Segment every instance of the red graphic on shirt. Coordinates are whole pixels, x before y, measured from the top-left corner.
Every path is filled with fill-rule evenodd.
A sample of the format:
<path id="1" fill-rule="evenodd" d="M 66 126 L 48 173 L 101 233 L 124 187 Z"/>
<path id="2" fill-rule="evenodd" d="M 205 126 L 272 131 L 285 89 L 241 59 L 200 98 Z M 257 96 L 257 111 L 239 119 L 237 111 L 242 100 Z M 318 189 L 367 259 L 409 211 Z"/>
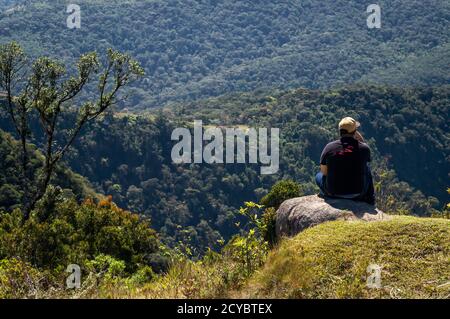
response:
<path id="1" fill-rule="evenodd" d="M 354 147 L 350 145 L 346 147 L 345 146 L 343 151 L 340 151 L 336 154 L 343 156 L 346 154 L 344 153 L 353 153 L 353 149 Z"/>

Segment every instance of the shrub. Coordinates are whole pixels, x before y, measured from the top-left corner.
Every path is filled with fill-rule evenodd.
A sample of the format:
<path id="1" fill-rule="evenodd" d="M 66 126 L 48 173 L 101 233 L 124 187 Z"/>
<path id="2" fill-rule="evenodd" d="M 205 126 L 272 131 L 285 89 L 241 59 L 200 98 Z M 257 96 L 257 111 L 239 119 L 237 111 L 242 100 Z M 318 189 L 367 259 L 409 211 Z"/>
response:
<path id="1" fill-rule="evenodd" d="M 99 275 L 103 275 L 107 278 L 111 278 L 122 277 L 125 273 L 125 264 L 122 260 L 118 260 L 112 257 L 107 255 L 102 254 L 95 257 L 95 259 L 90 261 L 86 262 L 87 269 Z"/>
<path id="2" fill-rule="evenodd" d="M 262 235 L 263 238 L 269 245 L 271 248 L 276 242 L 276 212 L 275 208 L 271 207 L 265 209 L 263 214 L 261 218 L 262 218 L 262 222 L 265 226 Z"/>
<path id="3" fill-rule="evenodd" d="M 0 214 L 0 258 L 6 258 L 19 257 L 37 268 L 59 271 L 74 263 L 83 266 L 88 260 L 94 260 L 99 256 L 107 255 L 116 260 L 123 262 L 125 266 L 124 271 L 130 274 L 142 267 L 153 265 L 161 271 L 168 266 L 157 262 L 163 259 L 155 257 L 159 251 L 157 235 L 150 227 L 149 221 L 129 212 L 122 210 L 109 200 L 98 205 L 89 200 L 79 206 L 74 199 L 68 200 L 57 200 L 46 211 L 33 212 L 30 219 L 24 223 L 19 209 L 10 213 L 4 212 Z"/>
<path id="4" fill-rule="evenodd" d="M 301 188 L 299 184 L 293 181 L 289 180 L 283 180 L 278 182 L 271 188 L 270 192 L 261 199 L 260 203 L 266 207 L 272 207 L 278 209 L 282 202 L 288 199 L 301 196 L 302 194 Z"/>
<path id="5" fill-rule="evenodd" d="M 258 268 L 264 263 L 268 250 L 268 243 L 256 235 L 255 229 L 251 229 L 246 236 L 241 236 L 237 235 L 232 238 L 229 243 L 225 246 L 223 251 L 226 258 L 229 258 L 242 266 L 239 269 L 242 279 L 248 278 Z"/>
<path id="6" fill-rule="evenodd" d="M 42 280 L 49 276 L 49 274 L 44 274 L 34 268 L 28 263 L 22 261 L 16 258 L 9 259 L 4 259 L 0 260 L 0 299 L 13 298 L 38 298 L 41 290 L 48 290 L 48 280 Z"/>
<path id="7" fill-rule="evenodd" d="M 148 266 L 144 266 L 135 273 L 129 278 L 129 284 L 136 285 L 142 285 L 142 284 L 150 282 L 156 278 L 155 272 L 154 272 L 152 268 Z"/>

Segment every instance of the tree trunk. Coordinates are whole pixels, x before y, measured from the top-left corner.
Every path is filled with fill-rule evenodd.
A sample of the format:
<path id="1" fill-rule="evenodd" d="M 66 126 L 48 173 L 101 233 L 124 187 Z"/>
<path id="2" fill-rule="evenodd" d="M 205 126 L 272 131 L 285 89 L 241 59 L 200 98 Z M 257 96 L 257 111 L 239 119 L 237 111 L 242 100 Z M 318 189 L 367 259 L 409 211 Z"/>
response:
<path id="1" fill-rule="evenodd" d="M 50 182 L 51 176 L 54 170 L 55 164 L 52 160 L 52 150 L 53 136 L 54 130 L 50 129 L 48 133 L 47 143 L 46 150 L 45 158 L 45 162 L 43 170 L 43 178 L 41 183 L 38 183 L 36 193 L 34 196 L 30 196 L 30 201 L 28 205 L 24 209 L 24 221 L 28 220 L 30 216 L 31 211 L 35 209 L 37 202 L 42 199 L 46 192 Z"/>

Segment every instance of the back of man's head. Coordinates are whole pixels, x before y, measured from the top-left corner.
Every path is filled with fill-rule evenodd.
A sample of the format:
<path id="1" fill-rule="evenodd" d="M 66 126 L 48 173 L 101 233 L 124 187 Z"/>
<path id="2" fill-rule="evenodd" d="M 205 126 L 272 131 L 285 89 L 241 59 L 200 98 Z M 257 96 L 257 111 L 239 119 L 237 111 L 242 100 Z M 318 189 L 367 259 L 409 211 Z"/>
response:
<path id="1" fill-rule="evenodd" d="M 341 136 L 346 135 L 353 135 L 356 133 L 357 129 L 360 125 L 360 123 L 354 119 L 350 117 L 344 117 L 339 123 L 339 131 Z"/>

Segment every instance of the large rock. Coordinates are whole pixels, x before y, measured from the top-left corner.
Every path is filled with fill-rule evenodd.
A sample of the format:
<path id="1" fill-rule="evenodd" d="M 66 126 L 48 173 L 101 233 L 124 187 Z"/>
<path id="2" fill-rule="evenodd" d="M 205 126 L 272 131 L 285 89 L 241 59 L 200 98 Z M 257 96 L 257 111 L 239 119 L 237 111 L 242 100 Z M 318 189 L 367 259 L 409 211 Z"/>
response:
<path id="1" fill-rule="evenodd" d="M 277 237 L 286 236 L 293 236 L 305 229 L 327 221 L 340 220 L 353 220 L 376 221 L 389 219 L 389 216 L 377 209 L 373 206 L 366 203 L 345 199 L 322 198 L 317 195 L 306 196 L 290 199 L 282 203 L 277 212 L 276 223 L 276 229 Z"/>

